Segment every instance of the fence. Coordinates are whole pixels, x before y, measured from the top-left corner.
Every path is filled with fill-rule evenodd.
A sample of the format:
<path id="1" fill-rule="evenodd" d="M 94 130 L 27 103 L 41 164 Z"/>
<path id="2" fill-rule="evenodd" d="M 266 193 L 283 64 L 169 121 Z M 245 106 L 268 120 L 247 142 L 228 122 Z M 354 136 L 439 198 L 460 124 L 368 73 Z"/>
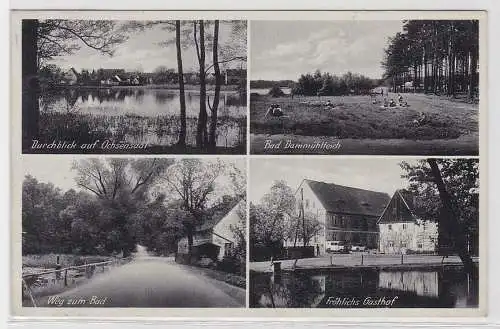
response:
<path id="1" fill-rule="evenodd" d="M 71 266 L 64 268 L 50 270 L 36 273 L 24 274 L 22 277 L 22 294 L 23 301 L 28 300 L 33 306 L 37 306 L 36 298 L 39 297 L 57 294 L 71 287 L 77 286 L 79 282 L 82 283 L 96 275 L 103 273 L 114 267 L 119 266 L 130 261 L 132 258 L 119 258 L 102 262 L 86 264 L 77 266 Z"/>

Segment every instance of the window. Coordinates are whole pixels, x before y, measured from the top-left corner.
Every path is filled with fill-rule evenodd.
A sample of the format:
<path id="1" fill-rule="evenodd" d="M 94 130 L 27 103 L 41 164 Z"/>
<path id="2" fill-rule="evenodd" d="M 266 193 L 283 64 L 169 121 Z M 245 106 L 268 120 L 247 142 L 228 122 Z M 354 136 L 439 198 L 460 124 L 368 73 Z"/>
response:
<path id="1" fill-rule="evenodd" d="M 422 249 L 423 247 L 422 243 L 418 243 L 417 246 L 418 249 Z"/>
<path id="2" fill-rule="evenodd" d="M 233 243 L 225 243 L 224 248 L 224 256 L 230 256 L 232 252 L 232 249 Z"/>
<path id="3" fill-rule="evenodd" d="M 392 230 L 392 225 L 390 224 L 389 223 L 388 228 L 389 231 Z"/>
<path id="4" fill-rule="evenodd" d="M 407 224 L 402 224 L 402 229 L 405 230 L 407 226 L 405 225 Z"/>
<path id="5" fill-rule="evenodd" d="M 305 202 L 305 206 L 307 210 L 309 207 L 309 199 L 306 199 Z"/>
<path id="6" fill-rule="evenodd" d="M 390 247 L 394 247 L 394 242 L 392 241 L 388 241 L 389 248 Z"/>

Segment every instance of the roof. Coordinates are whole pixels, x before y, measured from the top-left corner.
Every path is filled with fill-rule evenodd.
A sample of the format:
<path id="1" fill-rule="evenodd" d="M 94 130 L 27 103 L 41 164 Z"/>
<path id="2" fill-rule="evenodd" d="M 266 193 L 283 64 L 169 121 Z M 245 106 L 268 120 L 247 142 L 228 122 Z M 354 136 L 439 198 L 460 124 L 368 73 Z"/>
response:
<path id="1" fill-rule="evenodd" d="M 242 201 L 243 200 L 239 200 L 235 201 L 233 206 L 230 207 L 230 210 L 222 215 L 217 216 L 213 216 L 210 220 L 204 221 L 201 225 L 196 228 L 196 231 L 199 232 L 209 230 L 213 228 L 223 219 L 237 207 Z"/>
<path id="2" fill-rule="evenodd" d="M 390 196 L 386 193 L 345 186 L 329 183 L 320 182 L 306 179 L 305 181 L 322 204 L 325 209 L 329 212 L 351 214 L 355 214 L 371 216 L 380 216 L 390 200 Z"/>
<path id="3" fill-rule="evenodd" d="M 417 221 L 419 217 L 415 214 L 413 201 L 411 200 L 413 196 L 410 192 L 403 190 L 400 189 L 396 190 L 391 199 L 377 221 L 377 223 L 385 223 L 406 222 Z M 394 216 L 390 216 L 390 220 L 388 220 L 386 214 L 389 209 L 396 207 L 398 208 L 397 201 L 400 200 L 399 204 L 403 206 L 404 210 L 399 207 L 399 212 L 400 212 L 396 218 Z"/>

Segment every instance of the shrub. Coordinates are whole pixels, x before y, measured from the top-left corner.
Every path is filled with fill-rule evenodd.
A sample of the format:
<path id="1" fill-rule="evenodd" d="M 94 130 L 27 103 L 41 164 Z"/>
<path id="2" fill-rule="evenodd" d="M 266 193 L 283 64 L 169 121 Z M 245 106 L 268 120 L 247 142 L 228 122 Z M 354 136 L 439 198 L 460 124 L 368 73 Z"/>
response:
<path id="1" fill-rule="evenodd" d="M 285 95 L 285 94 L 279 86 L 275 85 L 269 90 L 268 95 L 270 95 L 272 97 L 281 97 Z"/>

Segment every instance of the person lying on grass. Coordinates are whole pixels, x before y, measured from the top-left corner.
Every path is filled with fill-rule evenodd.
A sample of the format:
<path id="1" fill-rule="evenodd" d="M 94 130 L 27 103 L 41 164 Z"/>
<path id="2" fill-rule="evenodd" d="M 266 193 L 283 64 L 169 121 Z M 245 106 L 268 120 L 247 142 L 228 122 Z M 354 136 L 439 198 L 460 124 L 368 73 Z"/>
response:
<path id="1" fill-rule="evenodd" d="M 283 117 L 284 115 L 283 111 L 279 105 L 277 104 L 271 104 L 266 113 L 264 118 L 267 118 L 268 115 L 270 115 L 273 117 Z"/>

